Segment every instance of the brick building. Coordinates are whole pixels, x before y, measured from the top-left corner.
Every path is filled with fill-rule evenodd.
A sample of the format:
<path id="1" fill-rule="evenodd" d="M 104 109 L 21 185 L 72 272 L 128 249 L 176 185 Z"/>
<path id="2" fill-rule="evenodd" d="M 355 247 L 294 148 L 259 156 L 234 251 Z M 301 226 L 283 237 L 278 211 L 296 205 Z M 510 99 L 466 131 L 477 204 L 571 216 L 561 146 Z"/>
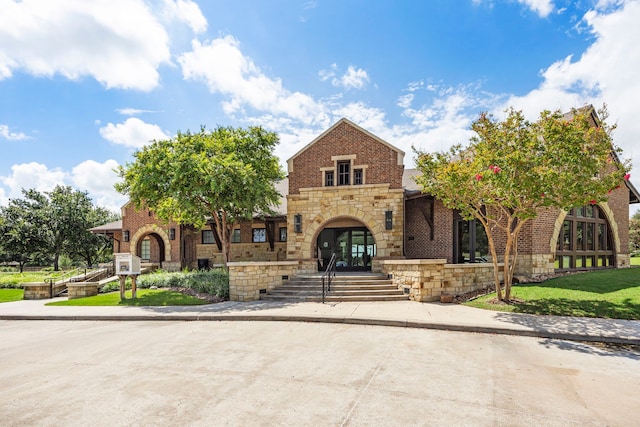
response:
<path id="1" fill-rule="evenodd" d="M 476 265 L 476 270 L 455 269 L 459 282 L 468 282 L 467 287 L 479 286 L 482 281 L 492 280 L 492 275 L 478 272 L 488 267 L 488 251 L 484 229 L 474 221 L 466 221 L 433 197 L 421 193 L 414 179 L 419 171 L 404 168 L 404 152 L 346 119 L 341 119 L 287 161 L 288 177 L 277 185 L 283 197 L 276 216 L 240 224 L 232 234 L 232 260 L 239 263 L 258 262 L 265 268 L 283 261 L 299 263 L 298 271 L 322 271 L 333 253 L 337 255 L 337 270 L 389 271 L 394 268 L 397 277 L 406 277 L 397 285 L 411 287 L 412 298 L 419 300 L 433 299 L 438 294 L 425 290 L 425 277 L 434 277 L 429 271 L 436 259 L 443 276 L 455 265 Z M 551 273 L 557 270 L 616 267 L 629 267 L 628 239 L 629 203 L 639 203 L 640 197 L 635 188 L 626 180 L 626 185 L 613 192 L 607 202 L 576 208 L 568 212 L 546 209 L 521 232 L 517 275 L 532 276 Z M 114 236 L 116 252 L 131 252 L 166 269 L 210 267 L 221 263 L 220 245 L 212 229 L 196 230 L 188 226 L 160 222 L 147 210 L 138 211 L 128 204 L 123 207 L 121 224 L 112 224 L 97 228 Z M 399 265 L 406 270 L 421 270 L 418 275 L 398 272 Z M 447 280 L 441 278 L 441 288 L 447 288 Z"/>

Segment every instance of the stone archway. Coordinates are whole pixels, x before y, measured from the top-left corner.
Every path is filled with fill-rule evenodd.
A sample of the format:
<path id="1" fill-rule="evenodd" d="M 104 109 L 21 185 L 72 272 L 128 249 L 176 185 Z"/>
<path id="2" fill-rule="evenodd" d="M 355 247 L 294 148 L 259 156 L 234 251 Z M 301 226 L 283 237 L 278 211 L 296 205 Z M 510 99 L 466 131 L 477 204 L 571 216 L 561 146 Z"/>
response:
<path id="1" fill-rule="evenodd" d="M 161 238 L 163 243 L 164 249 L 164 261 L 168 262 L 172 261 L 171 256 L 171 245 L 169 237 L 164 229 L 155 224 L 148 224 L 138 229 L 135 233 L 131 239 L 130 244 L 130 251 L 133 255 L 137 255 L 139 241 L 148 235 L 154 234 Z"/>

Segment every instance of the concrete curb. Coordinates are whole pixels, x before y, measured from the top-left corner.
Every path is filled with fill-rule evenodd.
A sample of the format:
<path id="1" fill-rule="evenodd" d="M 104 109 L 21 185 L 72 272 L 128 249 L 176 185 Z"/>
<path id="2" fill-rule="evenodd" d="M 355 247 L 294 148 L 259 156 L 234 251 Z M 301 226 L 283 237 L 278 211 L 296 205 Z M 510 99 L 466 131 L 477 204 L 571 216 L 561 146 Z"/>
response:
<path id="1" fill-rule="evenodd" d="M 422 329 L 428 329 L 445 331 L 478 333 L 519 336 L 574 341 L 607 343 L 640 346 L 640 339 L 597 335 L 577 334 L 565 332 L 556 332 L 545 330 L 531 330 L 457 324 L 451 324 L 402 320 L 366 318 L 292 315 L 172 315 L 161 314 L 163 315 L 112 315 L 71 315 L 67 316 L 47 315 L 0 315 L 0 320 L 29 321 L 174 321 L 228 321 L 291 322 L 327 323 L 340 324 L 379 326 Z"/>

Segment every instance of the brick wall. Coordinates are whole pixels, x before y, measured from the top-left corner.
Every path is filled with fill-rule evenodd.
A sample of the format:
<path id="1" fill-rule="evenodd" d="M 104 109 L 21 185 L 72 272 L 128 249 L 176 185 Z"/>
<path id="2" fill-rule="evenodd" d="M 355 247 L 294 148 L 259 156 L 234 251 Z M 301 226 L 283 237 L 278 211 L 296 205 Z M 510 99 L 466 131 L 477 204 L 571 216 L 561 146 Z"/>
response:
<path id="1" fill-rule="evenodd" d="M 379 141 L 379 140 L 348 122 L 342 121 L 291 160 L 289 171 L 289 194 L 298 194 L 301 188 L 324 187 L 322 168 L 334 167 L 335 163 L 331 156 L 355 156 L 352 163 L 352 167 L 365 166 L 365 184 L 389 184 L 389 188 L 396 189 L 402 188 L 402 177 L 404 166 L 398 161 L 399 151 Z M 337 179 L 337 173 L 333 179 Z"/>

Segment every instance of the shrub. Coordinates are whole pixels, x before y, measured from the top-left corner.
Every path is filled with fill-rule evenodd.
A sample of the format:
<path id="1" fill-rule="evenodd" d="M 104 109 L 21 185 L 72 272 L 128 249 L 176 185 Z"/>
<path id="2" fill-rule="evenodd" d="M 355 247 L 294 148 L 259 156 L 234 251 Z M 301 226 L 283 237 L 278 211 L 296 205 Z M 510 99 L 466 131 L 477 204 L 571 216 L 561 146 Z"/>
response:
<path id="1" fill-rule="evenodd" d="M 205 270 L 174 272 L 168 272 L 160 270 L 153 273 L 139 276 L 137 282 L 137 288 L 142 289 L 147 289 L 154 286 L 158 288 L 190 288 L 195 290 L 196 292 L 210 294 L 227 300 L 229 296 L 229 279 L 228 272 L 219 268 L 213 270 Z M 101 292 L 111 292 L 119 290 L 119 282 L 111 282 L 103 287 Z M 131 289 L 131 281 L 128 277 L 125 285 L 126 289 Z"/>

